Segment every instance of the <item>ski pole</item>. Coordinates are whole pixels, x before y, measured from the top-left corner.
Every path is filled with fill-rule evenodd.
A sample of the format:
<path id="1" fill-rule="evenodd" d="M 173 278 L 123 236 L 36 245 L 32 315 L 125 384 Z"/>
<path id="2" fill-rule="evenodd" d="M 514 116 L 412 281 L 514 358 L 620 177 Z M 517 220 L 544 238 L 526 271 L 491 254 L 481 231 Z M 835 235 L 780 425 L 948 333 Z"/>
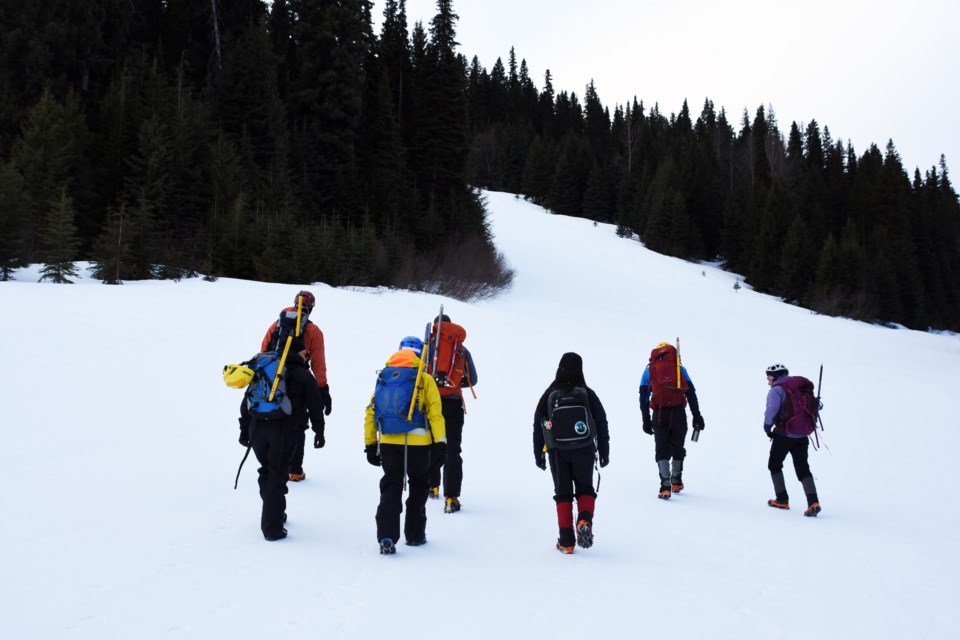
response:
<path id="1" fill-rule="evenodd" d="M 248 456 L 251 449 L 251 446 L 248 445 L 246 449 L 245 453 L 238 468 L 238 470 L 236 475 L 234 489 L 236 490 L 238 485 L 239 477 L 242 468 Z"/>
<path id="2" fill-rule="evenodd" d="M 817 405 L 817 420 L 820 426 L 821 430 L 824 430 L 822 419 L 820 413 L 821 406 L 820 393 L 820 389 L 822 382 L 823 366 L 822 362 L 820 366 L 819 375 L 816 395 Z"/>

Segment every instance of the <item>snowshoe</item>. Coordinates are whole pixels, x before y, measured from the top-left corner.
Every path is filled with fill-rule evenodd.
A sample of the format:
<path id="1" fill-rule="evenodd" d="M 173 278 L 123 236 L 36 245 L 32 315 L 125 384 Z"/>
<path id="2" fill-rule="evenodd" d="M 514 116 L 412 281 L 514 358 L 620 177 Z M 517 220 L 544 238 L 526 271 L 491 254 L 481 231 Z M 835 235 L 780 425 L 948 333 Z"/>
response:
<path id="1" fill-rule="evenodd" d="M 584 549 L 587 549 L 591 547 L 593 543 L 593 539 L 592 526 L 590 522 L 586 520 L 580 520 L 577 524 L 576 539 L 577 545 Z"/>

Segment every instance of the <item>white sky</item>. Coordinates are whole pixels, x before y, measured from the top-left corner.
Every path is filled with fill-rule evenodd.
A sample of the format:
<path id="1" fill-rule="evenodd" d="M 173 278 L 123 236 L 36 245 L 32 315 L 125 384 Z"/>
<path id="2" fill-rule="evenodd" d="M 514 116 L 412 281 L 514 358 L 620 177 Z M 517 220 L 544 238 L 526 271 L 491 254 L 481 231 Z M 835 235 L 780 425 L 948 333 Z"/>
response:
<path id="1" fill-rule="evenodd" d="M 306 481 L 289 486 L 287 540 L 267 544 L 260 533 L 255 458 L 248 459 L 234 492 L 234 478 L 243 450 L 237 443 L 240 392 L 222 384 L 221 367 L 253 356 L 268 324 L 304 285 L 222 280 L 146 281 L 108 287 L 86 278 L 74 286 L 39 283 L 35 266 L 0 284 L 0 351 L 5 359 L 0 456 L 0 604 L 0 638 L 22 640 L 342 638 L 349 640 L 661 638 L 676 640 L 828 640 L 955 637 L 960 618 L 956 604 L 960 519 L 956 503 L 960 362 L 959 336 L 890 329 L 815 314 L 733 285 L 737 275 L 650 252 L 637 242 L 616 237 L 614 226 L 550 214 L 508 194 L 490 193 L 488 210 L 497 245 L 516 272 L 515 286 L 495 299 L 469 304 L 422 293 L 307 285 L 318 300 L 312 319 L 324 330 L 333 403 L 324 448 L 305 452 Z M 374 522 L 381 473 L 363 457 L 363 413 L 378 371 L 404 335 L 419 334 L 441 305 L 463 327 L 478 369 L 477 399 L 467 396 L 462 512 L 444 515 L 440 501 L 428 501 L 427 545 L 379 557 Z M 533 466 L 533 410 L 565 350 L 582 354 L 586 380 L 602 400 L 610 423 L 610 465 L 601 471 L 593 548 L 567 557 L 556 552 L 557 521 L 549 475 Z M 826 448 L 810 456 L 824 512 L 815 520 L 802 517 L 805 501 L 789 461 L 785 469 L 792 510 L 769 509 L 768 443 L 761 429 L 766 389 L 764 368 L 781 361 L 794 373 L 815 377 L 822 361 Z M 641 431 L 636 387 L 652 346 L 678 336 L 707 426 L 698 443 L 688 442 L 683 494 L 661 501 L 652 439 Z M 880 397 L 896 382 L 896 400 Z"/>
<path id="2" fill-rule="evenodd" d="M 678 112 L 686 98 L 694 118 L 707 97 L 738 126 L 744 108 L 753 116 L 758 106 L 772 104 L 785 136 L 792 120 L 804 125 L 812 119 L 828 127 L 834 139 L 851 140 L 859 156 L 874 142 L 883 150 L 892 137 L 910 176 L 917 165 L 923 171 L 938 163 L 941 153 L 947 156 L 948 167 L 960 167 L 960 94 L 957 77 L 960 70 L 959 3 L 954 0 L 808 0 L 802 2 L 779 0 L 655 0 L 548 0 L 457 0 L 453 6 L 460 18 L 457 29 L 460 51 L 470 59 L 475 54 L 489 71 L 499 56 L 506 65 L 511 45 L 516 48 L 518 61 L 525 58 L 536 86 L 542 88 L 545 69 L 552 71 L 554 88 L 582 95 L 592 77 L 604 105 L 623 104 L 635 96 L 649 106 L 657 103 L 665 114 Z M 408 24 L 422 19 L 426 27 L 435 12 L 436 0 L 407 0 Z M 373 13 L 375 28 L 379 34 L 384 2 L 377 0 Z"/>

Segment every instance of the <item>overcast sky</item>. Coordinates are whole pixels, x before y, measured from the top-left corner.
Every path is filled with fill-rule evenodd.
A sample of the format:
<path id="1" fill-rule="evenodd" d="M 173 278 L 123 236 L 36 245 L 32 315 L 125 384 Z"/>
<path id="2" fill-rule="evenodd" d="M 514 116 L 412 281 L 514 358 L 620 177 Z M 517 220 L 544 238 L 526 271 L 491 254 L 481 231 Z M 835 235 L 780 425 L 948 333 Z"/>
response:
<path id="1" fill-rule="evenodd" d="M 805 125 L 813 118 L 836 139 L 851 140 L 859 156 L 874 142 L 883 150 L 892 137 L 910 176 L 916 166 L 925 172 L 945 153 L 955 187 L 960 166 L 960 36 L 960 3 L 955 0 L 803 0 L 545 0 L 454 0 L 460 51 L 470 59 L 476 54 L 488 72 L 500 56 L 506 65 L 511 45 L 515 47 L 518 60 L 525 59 L 536 86 L 542 89 L 545 70 L 550 69 L 555 89 L 576 93 L 582 100 L 585 86 L 593 79 L 604 106 L 623 104 L 635 96 L 649 107 L 658 102 L 662 113 L 677 113 L 686 98 L 695 118 L 707 97 L 738 126 L 745 107 L 752 118 L 759 105 L 772 105 L 784 135 L 793 121 Z M 436 0 L 406 0 L 409 26 L 421 19 L 427 28 L 436 8 Z M 377 34 L 382 23 L 383 0 L 375 1 L 373 17 Z"/>

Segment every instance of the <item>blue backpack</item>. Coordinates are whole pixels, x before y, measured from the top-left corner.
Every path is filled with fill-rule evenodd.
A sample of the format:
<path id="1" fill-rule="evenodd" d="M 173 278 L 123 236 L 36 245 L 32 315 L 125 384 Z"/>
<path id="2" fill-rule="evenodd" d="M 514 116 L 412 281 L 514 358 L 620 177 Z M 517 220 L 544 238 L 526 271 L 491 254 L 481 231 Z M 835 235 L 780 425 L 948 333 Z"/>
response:
<path id="1" fill-rule="evenodd" d="M 286 390 L 285 370 L 281 373 L 279 382 L 272 400 L 270 395 L 280 362 L 280 355 L 275 352 L 267 352 L 259 354 L 248 363 L 255 373 L 255 377 L 248 387 L 247 392 L 247 408 L 252 415 L 261 420 L 281 420 L 289 417 L 292 413 L 292 405 Z"/>
<path id="2" fill-rule="evenodd" d="M 418 369 L 410 367 L 386 367 L 379 373 L 374 394 L 374 411 L 375 423 L 379 432 L 388 435 L 408 433 L 416 428 L 426 428 L 426 419 L 419 406 L 419 402 L 415 403 L 412 420 L 407 419 L 417 380 Z"/>

